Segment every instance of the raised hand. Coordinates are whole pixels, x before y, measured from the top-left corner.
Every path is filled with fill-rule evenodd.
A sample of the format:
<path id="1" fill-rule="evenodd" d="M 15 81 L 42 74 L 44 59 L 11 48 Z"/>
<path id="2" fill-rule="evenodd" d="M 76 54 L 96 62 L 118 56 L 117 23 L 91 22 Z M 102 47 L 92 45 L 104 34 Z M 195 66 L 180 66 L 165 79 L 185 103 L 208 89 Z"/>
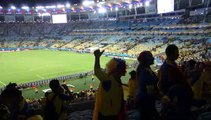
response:
<path id="1" fill-rule="evenodd" d="M 98 49 L 94 51 L 94 53 L 95 57 L 99 57 L 103 54 L 104 50 L 102 51 L 101 51 Z"/>

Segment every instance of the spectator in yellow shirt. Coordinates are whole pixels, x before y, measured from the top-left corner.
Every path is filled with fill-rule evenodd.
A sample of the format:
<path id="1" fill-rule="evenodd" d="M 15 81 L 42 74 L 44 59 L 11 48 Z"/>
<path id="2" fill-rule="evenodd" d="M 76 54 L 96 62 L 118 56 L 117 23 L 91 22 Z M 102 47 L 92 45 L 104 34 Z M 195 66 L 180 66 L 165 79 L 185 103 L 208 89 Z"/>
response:
<path id="1" fill-rule="evenodd" d="M 121 59 L 113 58 L 106 64 L 106 70 L 102 70 L 100 64 L 100 58 L 104 51 L 96 50 L 95 52 L 94 50 L 95 59 L 95 63 L 94 70 L 96 77 L 100 80 L 100 84 L 98 89 L 98 93 L 96 99 L 94 114 L 93 119 L 96 120 L 122 120 L 126 119 L 123 117 L 125 116 L 124 111 L 123 90 L 121 81 L 121 77 L 125 75 L 126 73 L 126 65 L 125 61 Z"/>

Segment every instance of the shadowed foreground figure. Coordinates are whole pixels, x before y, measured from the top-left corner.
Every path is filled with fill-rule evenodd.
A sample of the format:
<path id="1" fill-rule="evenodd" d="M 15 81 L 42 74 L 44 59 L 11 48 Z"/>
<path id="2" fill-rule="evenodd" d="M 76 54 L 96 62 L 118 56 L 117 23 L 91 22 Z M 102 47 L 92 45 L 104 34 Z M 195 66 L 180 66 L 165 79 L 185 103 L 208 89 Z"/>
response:
<path id="1" fill-rule="evenodd" d="M 164 95 L 162 99 L 163 104 L 162 108 L 161 115 L 164 120 L 189 120 L 190 118 L 190 110 L 193 97 L 193 93 L 191 88 L 189 84 L 188 85 L 187 80 L 186 78 L 180 69 L 176 62 L 179 56 L 179 50 L 177 46 L 173 44 L 169 45 L 168 45 L 165 51 L 167 57 L 165 61 L 162 65 L 159 71 L 158 76 L 159 74 L 159 79 L 158 86 L 161 91 Z"/>
<path id="2" fill-rule="evenodd" d="M 65 105 L 65 101 L 70 101 L 72 98 L 71 93 L 66 85 L 61 86 L 58 80 L 55 79 L 50 81 L 49 85 L 52 91 L 52 92 L 47 95 L 46 94 L 44 109 L 44 120 L 66 120 L 67 118 L 67 113 Z M 64 94 L 64 90 L 65 90 L 70 94 L 68 95 Z"/>
<path id="3" fill-rule="evenodd" d="M 1 94 L 0 98 L 0 102 L 3 106 L 4 104 L 6 109 L 5 109 L 8 113 L 6 114 L 10 115 L 6 117 L 8 117 L 8 120 L 14 120 L 25 119 L 27 113 L 28 105 L 28 104 L 22 95 L 22 92 L 17 88 L 17 84 L 15 83 L 9 83 L 6 87 Z"/>
<path id="4" fill-rule="evenodd" d="M 158 113 L 155 107 L 155 101 L 158 96 L 159 92 L 157 86 L 158 79 L 154 72 L 151 70 L 150 65 L 152 65 L 154 62 L 154 58 L 150 51 L 144 51 L 142 52 L 141 52 L 138 58 L 139 64 L 137 70 L 138 89 L 137 98 L 137 103 L 139 106 L 140 116 L 140 120 L 159 120 L 160 118 Z"/>
<path id="5" fill-rule="evenodd" d="M 136 96 L 138 84 L 138 82 L 136 78 L 137 74 L 136 76 L 136 72 L 137 71 L 133 70 L 129 73 L 131 77 L 129 79 L 128 83 L 129 93 L 127 101 L 128 103 L 128 109 L 132 109 L 136 108 L 136 102 L 135 104 L 136 100 L 135 102 L 136 98 Z"/>

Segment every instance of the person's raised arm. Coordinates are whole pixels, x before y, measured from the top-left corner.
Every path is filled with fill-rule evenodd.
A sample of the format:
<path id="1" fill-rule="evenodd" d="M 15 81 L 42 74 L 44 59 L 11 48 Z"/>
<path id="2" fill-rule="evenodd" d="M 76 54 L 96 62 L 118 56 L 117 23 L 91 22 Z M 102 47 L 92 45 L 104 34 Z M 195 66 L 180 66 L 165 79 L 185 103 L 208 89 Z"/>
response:
<path id="1" fill-rule="evenodd" d="M 104 72 L 102 72 L 100 64 L 100 58 L 104 51 L 105 50 L 101 51 L 99 49 L 94 51 L 95 61 L 94 68 L 94 72 L 97 78 L 101 81 L 103 81 L 105 78 L 106 73 Z"/>
<path id="2" fill-rule="evenodd" d="M 95 64 L 94 67 L 96 71 L 96 68 L 101 68 L 100 63 L 100 58 L 104 51 L 105 50 L 101 51 L 98 49 L 94 51 L 95 60 Z"/>

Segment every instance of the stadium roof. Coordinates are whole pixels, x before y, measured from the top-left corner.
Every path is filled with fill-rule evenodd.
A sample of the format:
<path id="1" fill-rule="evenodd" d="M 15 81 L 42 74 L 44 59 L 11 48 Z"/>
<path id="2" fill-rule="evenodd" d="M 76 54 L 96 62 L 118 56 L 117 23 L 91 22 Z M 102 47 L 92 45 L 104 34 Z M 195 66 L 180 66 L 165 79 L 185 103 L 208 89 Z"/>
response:
<path id="1" fill-rule="evenodd" d="M 23 6 L 21 5 L 26 5 L 32 7 L 38 5 L 43 5 L 52 4 L 63 3 L 68 2 L 72 4 L 80 4 L 82 0 L 1 0 L 0 5 L 4 7 L 7 7 L 13 5 L 19 7 Z"/>
<path id="2" fill-rule="evenodd" d="M 5 7 L 9 7 L 9 6 L 13 5 L 17 7 L 22 7 L 20 6 L 26 5 L 32 7 L 38 5 L 42 5 L 57 4 L 69 3 L 72 4 L 78 4 L 78 5 L 82 4 L 83 1 L 85 1 L 85 0 L 1 0 L 0 5 L 1 6 Z M 96 2 L 110 2 L 117 3 L 133 1 L 145 1 L 143 0 L 91 0 Z M 86 1 L 91 1 L 89 0 Z"/>
<path id="3" fill-rule="evenodd" d="M 30 2 L 30 5 L 26 4 L 23 4 L 25 0 L 21 1 L 22 4 L 18 6 L 17 4 L 12 4 L 12 2 L 13 0 L 10 1 L 11 3 L 10 5 L 8 1 L 8 6 L 0 6 L 0 13 L 6 13 L 12 14 L 10 13 L 22 14 L 45 13 L 54 13 L 75 12 L 94 11 L 101 9 L 110 10 L 123 7 L 136 6 L 137 6 L 139 2 L 140 4 L 146 0 L 109 0 L 104 0 L 104 2 L 93 2 L 93 0 L 91 1 L 94 3 L 87 5 L 82 2 L 85 0 L 81 1 L 82 3 L 76 5 L 77 4 L 73 4 L 67 1 L 61 0 L 36 0 L 30 0 L 32 1 L 36 1 L 36 3 L 34 2 L 27 1 Z M 35 4 L 33 6 L 29 6 L 33 4 L 31 3 Z M 4 4 L 5 2 L 7 0 L 4 0 Z M 55 1 L 60 1 L 59 3 Z M 15 3 L 18 2 L 17 0 Z M 40 3 L 38 2 L 41 1 Z M 73 2 L 73 0 L 71 1 Z M 77 0 L 74 0 L 75 1 Z M 79 1 L 81 0 L 78 0 Z M 49 2 L 50 1 L 52 2 Z M 54 1 L 56 2 L 53 2 Z M 63 1 L 65 2 L 62 2 Z"/>

